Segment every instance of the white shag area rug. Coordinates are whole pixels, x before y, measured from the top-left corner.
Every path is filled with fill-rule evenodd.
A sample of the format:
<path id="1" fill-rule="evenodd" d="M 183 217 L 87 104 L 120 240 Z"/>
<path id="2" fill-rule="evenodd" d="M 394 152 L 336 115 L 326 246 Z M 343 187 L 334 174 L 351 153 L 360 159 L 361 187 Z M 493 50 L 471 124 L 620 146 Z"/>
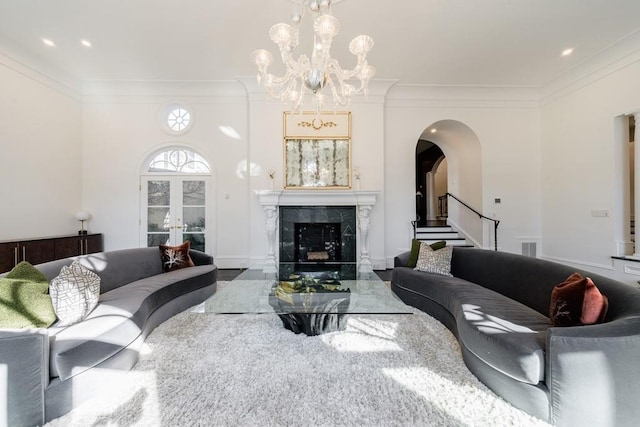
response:
<path id="1" fill-rule="evenodd" d="M 441 323 L 419 311 L 412 315 L 349 315 L 346 330 L 313 337 L 297 335 L 285 329 L 276 315 L 225 315 L 193 313 L 188 310 L 164 322 L 147 338 L 142 356 L 132 371 L 119 374 L 122 378 L 105 397 L 87 402 L 61 418 L 51 421 L 48 426 L 404 426 L 542 426 L 546 424 L 513 407 L 491 392 L 471 374 L 464 364 L 457 341 Z"/>

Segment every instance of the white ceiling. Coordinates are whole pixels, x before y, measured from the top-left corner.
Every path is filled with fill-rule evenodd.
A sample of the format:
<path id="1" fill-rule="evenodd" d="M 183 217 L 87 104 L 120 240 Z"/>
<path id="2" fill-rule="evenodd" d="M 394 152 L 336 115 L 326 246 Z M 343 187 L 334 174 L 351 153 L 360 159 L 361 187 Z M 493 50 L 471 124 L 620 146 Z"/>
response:
<path id="1" fill-rule="evenodd" d="M 632 35 L 640 30 L 640 0 L 399 0 L 393 1 L 347 0 L 333 6 L 334 15 L 340 19 L 342 29 L 331 50 L 345 68 L 355 65 L 347 46 L 352 37 L 362 33 L 372 36 L 376 42 L 368 60 L 378 71 L 376 79 L 398 79 L 400 83 L 441 85 L 542 86 Z M 285 0 L 0 0 L 0 51 L 20 61 L 60 69 L 78 79 L 155 80 L 228 80 L 255 75 L 255 68 L 249 61 L 250 51 L 265 47 L 276 54 L 277 50 L 268 37 L 268 29 L 277 22 L 288 22 L 292 6 Z M 569 47 L 576 49 L 572 55 L 563 58 L 560 52 Z M 43 37 L 56 42 L 56 48 L 47 47 L 42 42 Z M 86 48 L 80 44 L 81 39 L 91 40 L 92 48 Z M 311 28 L 307 15 L 303 23 L 303 32 Z M 311 53 L 305 44 L 300 53 Z"/>

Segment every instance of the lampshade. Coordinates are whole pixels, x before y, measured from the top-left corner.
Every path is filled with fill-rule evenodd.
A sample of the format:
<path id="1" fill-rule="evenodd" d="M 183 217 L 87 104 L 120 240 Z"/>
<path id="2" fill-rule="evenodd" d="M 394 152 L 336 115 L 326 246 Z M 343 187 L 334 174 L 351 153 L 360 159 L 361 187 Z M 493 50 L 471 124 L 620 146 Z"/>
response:
<path id="1" fill-rule="evenodd" d="M 89 219 L 90 219 L 91 215 L 87 212 L 83 211 L 79 211 L 81 212 L 76 213 L 75 218 L 80 221 L 85 221 Z"/>

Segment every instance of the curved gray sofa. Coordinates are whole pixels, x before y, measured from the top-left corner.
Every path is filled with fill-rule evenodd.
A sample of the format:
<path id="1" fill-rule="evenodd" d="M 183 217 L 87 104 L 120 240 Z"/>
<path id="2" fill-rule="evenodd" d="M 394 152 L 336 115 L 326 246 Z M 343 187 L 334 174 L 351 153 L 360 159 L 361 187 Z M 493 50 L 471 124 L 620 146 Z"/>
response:
<path id="1" fill-rule="evenodd" d="M 403 301 L 435 317 L 451 330 L 458 339 L 466 365 L 484 384 L 511 404 L 543 420 L 559 426 L 637 426 L 640 420 L 640 290 L 608 278 L 577 270 L 585 276 L 591 277 L 599 289 L 610 300 L 605 322 L 596 325 L 565 327 L 553 327 L 548 317 L 552 289 L 576 270 L 568 266 L 539 259 L 513 254 L 479 249 L 454 247 L 451 266 L 452 277 L 416 271 L 407 266 L 409 251 L 395 257 L 391 288 Z"/>
<path id="2" fill-rule="evenodd" d="M 19 426 L 39 425 L 64 414 L 83 401 L 101 393 L 101 389 L 118 380 L 118 374 L 136 365 L 141 347 L 147 335 L 159 324 L 178 313 L 205 300 L 216 291 L 217 269 L 211 256 L 191 249 L 190 256 L 196 266 L 164 273 L 158 247 L 130 249 L 93 254 L 45 263 L 35 266 L 50 280 L 57 276 L 64 265 L 69 265 L 74 258 L 101 277 L 100 302 L 85 320 L 67 327 L 58 327 L 54 324 L 47 329 L 12 330 L 0 328 L 0 387 L 6 387 L 7 402 L 0 402 L 0 425 Z M 7 367 L 3 374 L 2 365 Z"/>

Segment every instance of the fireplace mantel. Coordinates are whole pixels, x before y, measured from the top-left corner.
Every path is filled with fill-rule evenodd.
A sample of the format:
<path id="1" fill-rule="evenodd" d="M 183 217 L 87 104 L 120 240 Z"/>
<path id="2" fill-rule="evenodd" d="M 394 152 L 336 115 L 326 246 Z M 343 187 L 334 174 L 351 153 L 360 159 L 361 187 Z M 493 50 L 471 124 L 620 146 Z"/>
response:
<path id="1" fill-rule="evenodd" d="M 276 247 L 277 243 L 276 238 L 277 234 L 278 210 L 279 206 L 356 206 L 358 222 L 358 236 L 360 251 L 358 262 L 360 272 L 369 272 L 373 271 L 368 249 L 369 217 L 370 212 L 375 204 L 379 191 L 342 190 L 257 190 L 256 194 L 266 214 L 267 252 L 265 267 L 266 272 L 277 272 Z"/>
<path id="2" fill-rule="evenodd" d="M 292 206 L 313 206 L 317 205 L 330 206 L 344 206 L 375 205 L 377 196 L 380 191 L 366 191 L 356 190 L 354 191 L 344 190 L 282 190 L 278 191 L 274 190 L 260 190 L 256 191 L 261 205 Z"/>

